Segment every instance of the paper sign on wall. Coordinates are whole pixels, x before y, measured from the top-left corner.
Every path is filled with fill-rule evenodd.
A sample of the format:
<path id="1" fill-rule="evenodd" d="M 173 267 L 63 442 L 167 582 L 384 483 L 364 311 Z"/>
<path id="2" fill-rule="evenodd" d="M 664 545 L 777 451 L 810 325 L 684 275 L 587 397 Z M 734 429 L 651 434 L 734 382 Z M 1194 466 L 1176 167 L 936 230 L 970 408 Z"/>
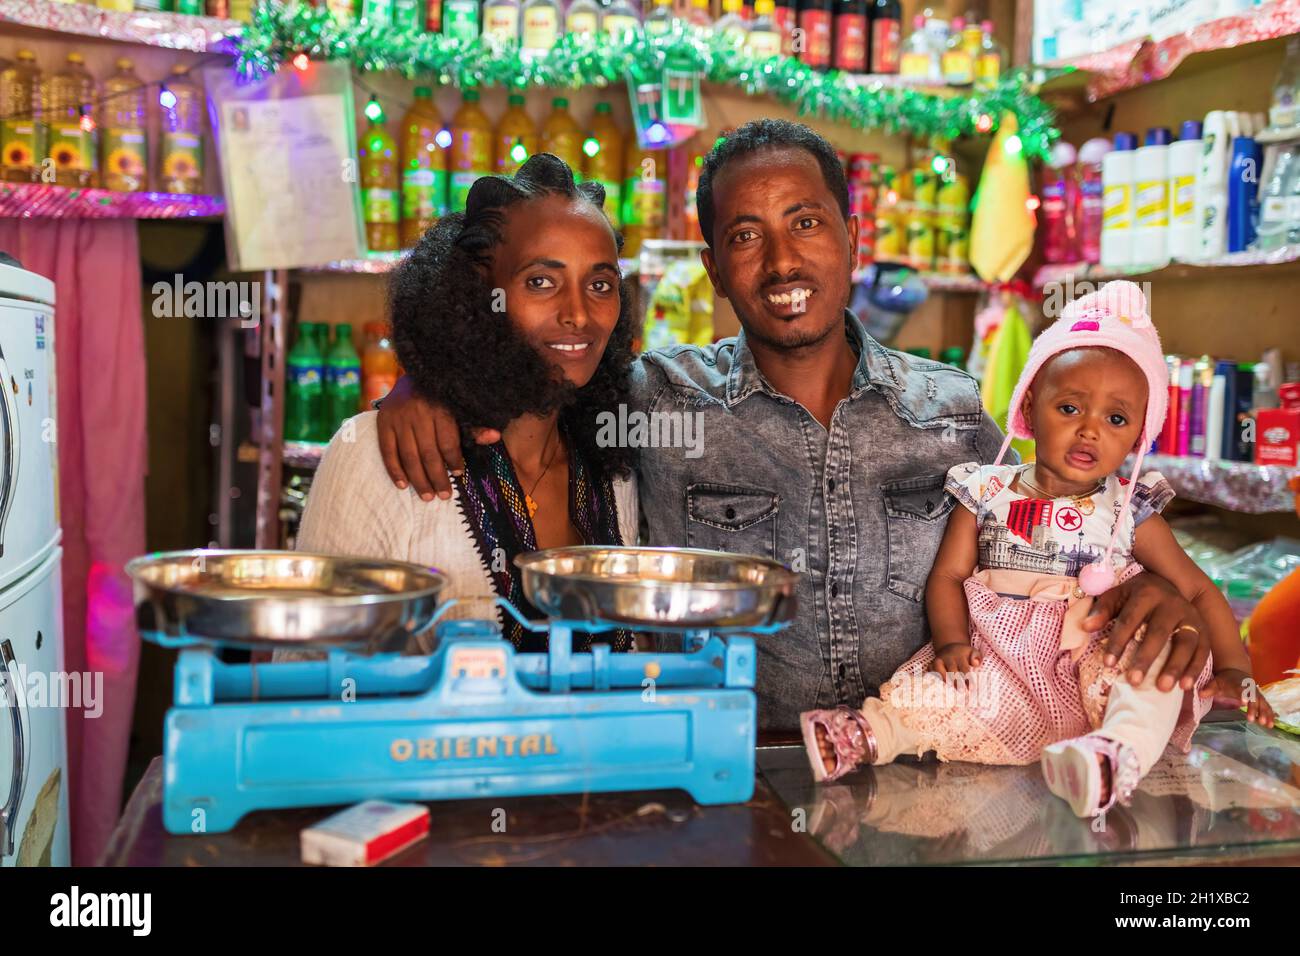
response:
<path id="1" fill-rule="evenodd" d="M 364 255 L 364 234 L 357 186 L 358 174 L 351 79 L 346 63 L 312 63 L 307 71 L 281 71 L 259 82 L 240 84 L 227 65 L 205 70 L 210 118 L 217 137 L 218 154 L 227 208 L 226 229 L 228 254 L 232 271 L 308 267 Z"/>

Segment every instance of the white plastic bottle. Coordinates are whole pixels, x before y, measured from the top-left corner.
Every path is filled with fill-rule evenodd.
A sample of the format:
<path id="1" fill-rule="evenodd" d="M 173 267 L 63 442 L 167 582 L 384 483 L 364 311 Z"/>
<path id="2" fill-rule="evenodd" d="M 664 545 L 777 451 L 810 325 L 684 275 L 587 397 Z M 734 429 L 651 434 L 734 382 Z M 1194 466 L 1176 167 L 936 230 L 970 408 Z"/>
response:
<path id="1" fill-rule="evenodd" d="M 1230 152 L 1229 147 L 1236 114 L 1217 110 L 1208 113 L 1203 123 L 1201 152 L 1196 184 L 1196 201 L 1195 222 L 1198 242 L 1197 259 L 1211 259 L 1226 255 L 1227 245 L 1226 219 L 1227 205 L 1227 181 Z"/>
<path id="2" fill-rule="evenodd" d="M 1136 151 L 1135 171 L 1133 255 L 1142 264 L 1162 264 L 1169 259 L 1168 245 L 1170 213 L 1169 180 L 1169 145 L 1171 141 L 1170 131 L 1162 126 L 1148 129 L 1143 146 Z"/>
<path id="3" fill-rule="evenodd" d="M 1135 134 L 1121 132 L 1116 135 L 1113 149 L 1102 158 L 1103 199 L 1103 221 L 1101 239 L 1101 265 L 1109 267 L 1123 267 L 1133 263 L 1133 190 L 1136 165 Z"/>
<path id="4" fill-rule="evenodd" d="M 1201 122 L 1190 119 L 1182 124 L 1179 139 L 1170 145 L 1168 154 L 1171 203 L 1168 252 L 1171 258 L 1186 261 L 1197 258 L 1198 242 L 1196 223 L 1196 176 L 1198 172 L 1201 148 Z"/>

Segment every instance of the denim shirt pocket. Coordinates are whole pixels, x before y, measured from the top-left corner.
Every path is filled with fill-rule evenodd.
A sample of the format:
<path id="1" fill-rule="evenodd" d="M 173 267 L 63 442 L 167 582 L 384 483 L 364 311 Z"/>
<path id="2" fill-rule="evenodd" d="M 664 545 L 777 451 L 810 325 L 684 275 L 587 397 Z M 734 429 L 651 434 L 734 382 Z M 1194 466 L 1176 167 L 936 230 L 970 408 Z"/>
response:
<path id="1" fill-rule="evenodd" d="M 687 487 L 687 546 L 771 558 L 775 557 L 780 496 L 771 491 L 734 485 L 695 482 Z"/>
<path id="2" fill-rule="evenodd" d="M 889 591 L 914 603 L 922 600 L 926 583 L 955 499 L 944 491 L 945 475 L 927 475 L 882 483 L 881 488 L 886 515 L 888 560 L 887 573 Z"/>

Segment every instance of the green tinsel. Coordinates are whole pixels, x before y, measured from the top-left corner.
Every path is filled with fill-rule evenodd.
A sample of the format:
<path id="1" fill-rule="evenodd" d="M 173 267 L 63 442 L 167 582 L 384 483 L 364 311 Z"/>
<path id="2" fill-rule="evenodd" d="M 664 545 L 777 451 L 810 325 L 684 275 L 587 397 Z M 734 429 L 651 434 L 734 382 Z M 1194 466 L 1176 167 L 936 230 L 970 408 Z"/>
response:
<path id="1" fill-rule="evenodd" d="M 839 72 L 821 73 L 790 57 L 757 58 L 728 39 L 684 22 L 665 36 L 637 36 L 625 45 L 601 35 L 565 35 L 547 55 L 525 60 L 516 48 L 492 49 L 480 39 L 465 43 L 441 34 L 403 32 L 387 27 L 337 24 L 326 7 L 266 0 L 257 5 L 251 22 L 237 38 L 237 71 L 243 79 L 258 80 L 302 52 L 314 59 L 346 59 L 360 71 L 393 71 L 464 89 L 484 86 L 570 88 L 619 84 L 630 69 L 640 76 L 656 76 L 668 52 L 688 58 L 707 81 L 739 88 L 749 95 L 768 95 L 794 106 L 800 115 L 817 115 L 852 127 L 950 139 L 975 134 L 980 116 L 987 116 L 993 131 L 1005 111 L 1015 115 L 1026 154 L 1044 160 L 1059 135 L 1051 108 L 1031 92 L 1023 72 L 1008 73 L 993 90 L 940 94 L 920 89 L 861 80 Z"/>

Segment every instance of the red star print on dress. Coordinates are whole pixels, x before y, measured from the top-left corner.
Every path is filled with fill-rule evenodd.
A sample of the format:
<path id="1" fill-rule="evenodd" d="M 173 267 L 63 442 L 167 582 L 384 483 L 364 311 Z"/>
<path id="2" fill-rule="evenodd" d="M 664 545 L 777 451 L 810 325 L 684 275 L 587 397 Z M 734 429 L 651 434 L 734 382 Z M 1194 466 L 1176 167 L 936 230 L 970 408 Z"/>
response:
<path id="1" fill-rule="evenodd" d="M 1058 527 L 1065 531 L 1070 532 L 1078 531 L 1081 527 L 1083 522 L 1083 518 L 1081 514 L 1076 508 L 1067 506 L 1057 510 L 1056 517 L 1056 523 Z"/>
<path id="2" fill-rule="evenodd" d="M 1037 525 L 1050 525 L 1053 507 L 1053 501 L 1042 499 L 1021 499 L 1010 502 L 1007 523 L 1007 527 L 1011 532 L 1025 541 L 1032 543 L 1032 528 Z"/>

